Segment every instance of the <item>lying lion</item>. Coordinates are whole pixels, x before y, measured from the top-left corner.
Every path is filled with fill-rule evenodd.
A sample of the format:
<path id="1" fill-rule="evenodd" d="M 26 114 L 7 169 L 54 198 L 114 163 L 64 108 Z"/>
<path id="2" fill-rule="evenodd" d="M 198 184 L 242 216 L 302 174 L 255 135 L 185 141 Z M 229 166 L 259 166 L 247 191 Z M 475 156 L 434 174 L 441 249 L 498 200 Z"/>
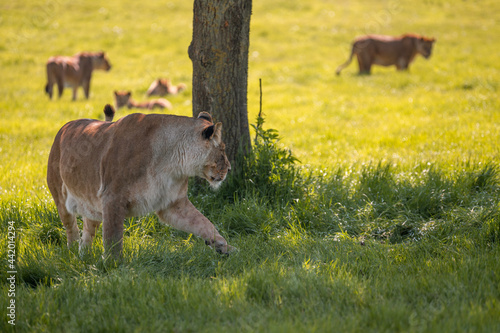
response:
<path id="1" fill-rule="evenodd" d="M 173 85 L 169 79 L 160 78 L 156 80 L 150 85 L 150 86 L 147 92 L 148 97 L 149 96 L 156 95 L 160 96 L 169 95 L 173 95 L 177 94 L 186 89 L 186 85 L 183 83 L 178 84 L 177 86 Z"/>
<path id="2" fill-rule="evenodd" d="M 432 48 L 435 39 L 412 34 L 406 34 L 399 37 L 395 37 L 378 35 L 369 35 L 357 38 L 353 44 L 351 53 L 348 60 L 337 68 L 336 73 L 338 76 L 341 71 L 351 63 L 354 55 L 357 56 L 359 67 L 359 74 L 370 74 L 372 65 L 377 65 L 388 66 L 395 65 L 398 70 L 406 70 L 417 54 L 420 54 L 427 59 L 431 56 Z"/>
<path id="3" fill-rule="evenodd" d="M 72 87 L 73 91 L 72 99 L 76 101 L 77 91 L 78 87 L 82 86 L 87 100 L 89 97 L 90 83 L 93 70 L 102 70 L 109 71 L 111 66 L 104 52 L 93 53 L 83 52 L 71 57 L 61 56 L 56 56 L 49 58 L 46 65 L 47 77 L 47 82 L 45 90 L 51 100 L 53 93 L 53 85 L 57 83 L 58 89 L 58 97 L 61 98 L 64 87 Z"/>
<path id="4" fill-rule="evenodd" d="M 63 126 L 57 134 L 49 155 L 47 174 L 48 187 L 53 197 L 66 232 L 68 246 L 79 240 L 81 250 L 90 248 L 97 229 L 101 220 L 105 252 L 117 256 L 121 255 L 125 218 L 145 215 L 154 210 L 161 221 L 176 228 L 200 237 L 219 252 L 227 253 L 232 249 L 210 221 L 197 210 L 187 197 L 188 177 L 198 176 L 207 180 L 213 188 L 217 188 L 225 178 L 230 168 L 221 137 L 222 123 L 213 124 L 210 114 L 202 111 L 197 118 L 170 115 L 150 114 L 131 114 L 115 122 L 84 119 L 72 121 Z M 77 214 L 83 216 L 83 232 L 81 240 L 76 218 Z M 105 108 L 106 119 L 111 120 L 114 112 L 109 104 Z"/>
<path id="5" fill-rule="evenodd" d="M 147 109 L 151 110 L 155 108 L 165 109 L 172 109 L 172 104 L 167 100 L 163 98 L 150 100 L 150 101 L 141 102 L 137 102 L 132 99 L 131 96 L 132 93 L 129 91 L 114 91 L 115 105 L 118 109 L 125 106 L 129 108 Z"/>

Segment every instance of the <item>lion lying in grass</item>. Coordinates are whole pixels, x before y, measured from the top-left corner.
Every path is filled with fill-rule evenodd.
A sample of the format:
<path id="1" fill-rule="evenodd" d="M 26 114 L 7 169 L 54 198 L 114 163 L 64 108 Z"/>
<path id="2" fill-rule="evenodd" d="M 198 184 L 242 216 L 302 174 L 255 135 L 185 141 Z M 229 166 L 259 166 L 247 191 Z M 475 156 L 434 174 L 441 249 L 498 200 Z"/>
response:
<path id="1" fill-rule="evenodd" d="M 186 86 L 183 82 L 177 85 L 173 85 L 169 79 L 159 78 L 152 83 L 148 89 L 147 94 L 149 96 L 157 95 L 159 96 L 170 95 L 174 95 L 186 90 Z"/>
<path id="2" fill-rule="evenodd" d="M 115 91 L 114 94 L 115 101 L 115 105 L 118 109 L 125 106 L 129 108 L 147 109 L 151 110 L 155 108 L 165 109 L 172 109 L 172 104 L 167 100 L 163 98 L 150 100 L 150 101 L 141 102 L 137 102 L 132 99 L 131 96 L 132 93 L 129 91 Z"/>

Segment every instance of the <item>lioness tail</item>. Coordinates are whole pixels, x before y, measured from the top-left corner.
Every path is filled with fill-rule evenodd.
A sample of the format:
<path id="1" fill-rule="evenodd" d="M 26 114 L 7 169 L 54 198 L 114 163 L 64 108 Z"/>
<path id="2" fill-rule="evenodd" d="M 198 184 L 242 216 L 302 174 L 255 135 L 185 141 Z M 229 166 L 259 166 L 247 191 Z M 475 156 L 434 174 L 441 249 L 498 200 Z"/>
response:
<path id="1" fill-rule="evenodd" d="M 115 112 L 114 108 L 109 104 L 106 104 L 104 108 L 105 120 L 111 122 L 113 120 Z"/>
<path id="2" fill-rule="evenodd" d="M 339 66 L 336 70 L 336 74 L 339 75 L 340 75 L 341 70 L 342 70 L 350 64 L 353 58 L 354 54 L 354 46 L 351 51 L 351 53 L 349 59 L 343 64 Z"/>

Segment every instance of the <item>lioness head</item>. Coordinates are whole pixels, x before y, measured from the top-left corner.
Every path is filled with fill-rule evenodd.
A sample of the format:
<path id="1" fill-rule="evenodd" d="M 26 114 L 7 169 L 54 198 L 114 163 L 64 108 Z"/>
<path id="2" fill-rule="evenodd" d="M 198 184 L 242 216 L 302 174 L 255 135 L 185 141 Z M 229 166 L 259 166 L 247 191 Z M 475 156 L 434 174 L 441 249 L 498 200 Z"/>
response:
<path id="1" fill-rule="evenodd" d="M 159 78 L 152 83 L 148 89 L 147 94 L 149 96 L 155 95 L 162 96 L 169 94 L 174 95 L 186 90 L 186 86 L 183 82 L 177 85 L 173 85 L 169 79 L 163 78 Z"/>
<path id="2" fill-rule="evenodd" d="M 102 70 L 109 71 L 111 68 L 109 61 L 104 52 L 97 52 L 92 58 L 92 63 L 93 69 L 97 69 Z"/>
<path id="3" fill-rule="evenodd" d="M 202 132 L 202 138 L 205 142 L 208 153 L 199 176 L 205 179 L 210 183 L 211 187 L 215 189 L 219 187 L 226 177 L 231 168 L 230 163 L 227 158 L 225 152 L 225 145 L 222 141 L 222 123 L 213 124 L 211 116 L 206 112 L 201 112 L 198 117 L 198 118 L 206 120 L 209 122 Z"/>
<path id="4" fill-rule="evenodd" d="M 168 94 L 168 87 L 170 86 L 170 82 L 168 79 L 164 79 L 158 78 L 160 79 L 155 80 L 150 86 L 147 92 L 148 97 L 149 96 L 156 95 L 163 96 Z"/>
<path id="5" fill-rule="evenodd" d="M 421 37 L 416 40 L 416 46 L 417 50 L 421 55 L 427 59 L 431 56 L 432 48 L 433 44 L 436 40 L 433 38 Z"/>
<path id="6" fill-rule="evenodd" d="M 131 92 L 129 91 L 114 91 L 115 102 L 116 108 L 120 108 L 126 106 L 128 106 L 129 101 L 131 97 Z"/>

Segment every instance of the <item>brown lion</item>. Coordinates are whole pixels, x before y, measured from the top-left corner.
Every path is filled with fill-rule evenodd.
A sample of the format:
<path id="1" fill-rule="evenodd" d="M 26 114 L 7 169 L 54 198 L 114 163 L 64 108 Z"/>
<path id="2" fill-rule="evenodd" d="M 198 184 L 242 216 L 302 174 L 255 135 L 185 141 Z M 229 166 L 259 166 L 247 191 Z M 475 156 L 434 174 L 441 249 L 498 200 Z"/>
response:
<path id="1" fill-rule="evenodd" d="M 390 66 L 395 65 L 398 70 L 406 70 L 417 54 L 420 54 L 427 59 L 431 56 L 432 48 L 435 39 L 412 34 L 406 34 L 399 37 L 386 36 L 380 35 L 369 35 L 360 37 L 355 40 L 352 46 L 352 50 L 348 60 L 337 68 L 336 73 L 338 76 L 341 71 L 351 63 L 354 55 L 357 56 L 359 67 L 359 74 L 370 74 L 372 65 Z"/>
<path id="2" fill-rule="evenodd" d="M 187 197 L 188 177 L 198 176 L 207 180 L 213 188 L 217 188 L 225 178 L 230 168 L 221 137 L 222 123 L 213 124 L 210 114 L 202 111 L 197 118 L 171 115 L 151 114 L 131 114 L 115 122 L 86 119 L 75 120 L 64 125 L 57 134 L 49 155 L 47 175 L 48 186 L 66 230 L 68 247 L 75 241 L 80 241 L 80 251 L 90 248 L 97 228 L 102 220 L 103 241 L 106 253 L 119 257 L 121 255 L 125 218 L 144 215 L 154 211 L 162 222 L 202 238 L 220 253 L 228 253 L 232 248 L 219 233 L 211 222 L 196 209 Z M 76 218 L 77 214 L 83 217 L 83 231 L 81 240 Z M 110 105 L 106 105 L 105 112 L 107 119 L 114 113 Z"/>
<path id="3" fill-rule="evenodd" d="M 159 78 L 152 83 L 149 88 L 147 92 L 148 96 L 158 95 L 159 96 L 170 95 L 174 95 L 179 93 L 186 89 L 186 86 L 183 82 L 177 85 L 173 85 L 169 79 Z"/>
<path id="4" fill-rule="evenodd" d="M 46 65 L 47 75 L 47 82 L 45 90 L 51 100 L 53 93 L 53 85 L 57 83 L 59 99 L 62 95 L 64 87 L 72 87 L 73 91 L 73 95 L 72 99 L 76 101 L 77 91 L 78 87 L 82 86 L 87 100 L 89 96 L 90 83 L 93 70 L 103 70 L 108 71 L 112 68 L 104 52 L 91 53 L 87 52 L 82 52 L 71 57 L 63 56 L 56 56 L 49 58 Z"/>
<path id="5" fill-rule="evenodd" d="M 115 104 L 116 108 L 127 107 L 130 109 L 132 108 L 145 109 L 149 109 L 151 110 L 155 108 L 165 109 L 171 109 L 172 105 L 169 101 L 163 98 L 150 100 L 150 101 L 141 102 L 137 102 L 132 99 L 131 96 L 132 93 L 129 91 L 114 91 Z"/>

